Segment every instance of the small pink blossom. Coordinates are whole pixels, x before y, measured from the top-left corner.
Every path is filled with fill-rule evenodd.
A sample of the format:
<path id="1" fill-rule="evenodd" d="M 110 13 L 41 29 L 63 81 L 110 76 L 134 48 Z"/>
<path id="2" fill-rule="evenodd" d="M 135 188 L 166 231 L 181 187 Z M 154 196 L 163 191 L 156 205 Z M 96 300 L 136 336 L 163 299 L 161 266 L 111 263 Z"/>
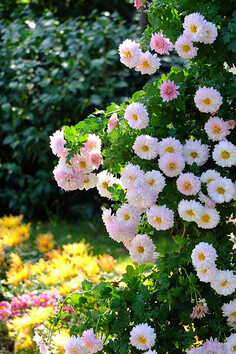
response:
<path id="1" fill-rule="evenodd" d="M 53 170 L 54 177 L 59 187 L 67 191 L 69 191 L 83 188 L 83 186 L 84 176 L 82 172 L 76 171 L 75 172 L 72 168 L 61 166 L 60 164 L 55 167 L 54 172 Z"/>
<path id="2" fill-rule="evenodd" d="M 53 153 L 53 154 L 58 156 L 59 157 L 65 157 L 67 153 L 65 148 L 65 144 L 66 142 L 64 138 L 64 132 L 59 130 L 58 129 L 55 133 L 50 136 L 50 146 Z"/>
<path id="3" fill-rule="evenodd" d="M 97 135 L 93 134 L 89 134 L 89 136 L 87 142 L 84 143 L 84 148 L 82 150 L 83 153 L 91 153 L 93 149 L 94 150 L 99 151 L 101 150 L 102 143 L 101 140 Z"/>
<path id="4" fill-rule="evenodd" d="M 146 6 L 143 2 L 143 0 L 134 0 L 134 6 L 135 6 L 137 10 L 141 7 L 144 6 L 142 7 L 146 7 Z"/>
<path id="5" fill-rule="evenodd" d="M 10 317 L 11 315 L 11 307 L 10 303 L 6 302 L 8 301 L 3 301 L 1 302 L 0 303 L 0 320 L 3 320 L 1 321 L 6 322 L 9 316 Z"/>
<path id="6" fill-rule="evenodd" d="M 208 307 L 202 302 L 200 301 L 194 308 L 193 306 L 193 310 L 191 315 L 189 316 L 192 318 L 202 319 L 209 311 Z"/>
<path id="7" fill-rule="evenodd" d="M 95 152 L 93 154 L 92 152 L 89 156 L 89 160 L 92 165 L 95 169 L 98 169 L 102 162 L 102 158 L 100 154 L 101 153 Z"/>
<path id="8" fill-rule="evenodd" d="M 163 82 L 161 86 L 159 86 L 160 90 L 160 94 L 163 100 L 163 102 L 168 101 L 170 101 L 176 98 L 179 94 L 178 90 L 179 86 L 176 86 L 173 81 L 172 83 L 169 79 L 168 81 L 163 80 Z"/>
<path id="9" fill-rule="evenodd" d="M 101 339 L 100 339 L 95 336 L 93 328 L 92 327 L 91 329 L 84 331 L 81 338 L 89 353 L 96 353 L 101 350 L 102 350 L 103 346 Z"/>
<path id="10" fill-rule="evenodd" d="M 235 120 L 230 120 L 225 122 L 227 123 L 229 129 L 234 129 L 236 123 Z"/>
<path id="11" fill-rule="evenodd" d="M 208 121 L 205 124 L 204 128 L 210 140 L 217 141 L 224 140 L 229 133 L 230 133 L 228 125 L 223 119 L 216 116 L 214 117 L 210 117 Z"/>
<path id="12" fill-rule="evenodd" d="M 169 39 L 164 37 L 162 32 L 157 33 L 153 34 L 152 35 L 151 39 L 150 44 L 151 49 L 156 51 L 159 54 L 163 55 L 164 54 L 168 54 L 169 56 L 169 52 L 173 50 L 174 46 L 170 41 Z"/>
<path id="13" fill-rule="evenodd" d="M 118 122 L 118 118 L 117 113 L 113 113 L 110 118 L 108 124 L 108 133 L 109 133 L 117 126 L 119 121 Z"/>

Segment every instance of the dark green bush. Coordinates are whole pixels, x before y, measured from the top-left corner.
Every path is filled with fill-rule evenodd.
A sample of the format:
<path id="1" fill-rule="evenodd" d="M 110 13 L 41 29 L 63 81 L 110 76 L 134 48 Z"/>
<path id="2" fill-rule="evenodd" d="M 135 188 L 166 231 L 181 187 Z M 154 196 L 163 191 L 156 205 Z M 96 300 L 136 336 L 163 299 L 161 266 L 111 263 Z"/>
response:
<path id="1" fill-rule="evenodd" d="M 95 106 L 100 108 L 115 97 L 117 102 L 122 100 L 137 88 L 141 80 L 140 75 L 127 70 L 120 64 L 117 50 L 118 46 L 125 38 L 130 37 L 138 29 L 132 25 L 128 30 L 125 23 L 117 13 L 110 14 L 107 12 L 100 15 L 94 13 L 88 17 L 80 17 L 61 22 L 50 11 L 38 18 L 33 17 L 33 13 L 29 10 L 25 10 L 20 13 L 12 15 L 11 20 L 0 20 L 0 113 L 1 119 L 0 138 L 1 142 L 0 157 L 1 164 L 0 175 L 0 188 L 1 213 L 14 212 L 30 215 L 36 215 L 49 207 L 53 209 L 66 195 L 62 193 L 58 202 L 58 188 L 52 178 L 53 161 L 49 146 L 49 135 L 65 124 L 69 125 L 77 122 L 94 110 Z"/>

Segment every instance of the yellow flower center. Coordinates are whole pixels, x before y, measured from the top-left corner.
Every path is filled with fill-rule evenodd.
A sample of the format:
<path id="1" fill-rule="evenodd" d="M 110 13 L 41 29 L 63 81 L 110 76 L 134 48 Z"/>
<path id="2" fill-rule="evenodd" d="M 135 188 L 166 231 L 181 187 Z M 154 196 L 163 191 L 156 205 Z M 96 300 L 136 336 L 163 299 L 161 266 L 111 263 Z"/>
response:
<path id="1" fill-rule="evenodd" d="M 228 284 L 228 280 L 226 280 L 220 284 L 222 285 L 220 286 L 224 287 Z"/>
<path id="2" fill-rule="evenodd" d="M 131 175 L 130 174 L 129 178 L 132 182 L 133 181 L 136 179 Z"/>
<path id="3" fill-rule="evenodd" d="M 233 347 L 233 351 L 236 352 L 236 345 L 234 346 Z"/>
<path id="4" fill-rule="evenodd" d="M 232 317 L 236 317 L 236 311 L 232 313 L 231 314 Z"/>
<path id="5" fill-rule="evenodd" d="M 222 195 L 225 193 L 225 189 L 221 187 L 218 187 L 217 189 L 217 193 L 219 194 L 223 194 Z"/>
<path id="6" fill-rule="evenodd" d="M 151 186 L 153 186 L 155 182 L 154 178 L 153 180 L 152 178 L 149 182 L 148 180 L 148 184 Z"/>
<path id="7" fill-rule="evenodd" d="M 169 165 L 169 170 L 175 170 L 176 168 L 176 164 L 173 162 L 172 161 Z"/>
<path id="8" fill-rule="evenodd" d="M 84 183 L 89 183 L 89 178 L 88 178 L 84 180 Z"/>
<path id="9" fill-rule="evenodd" d="M 207 180 L 207 184 L 209 184 L 212 180 L 213 182 L 214 178 L 210 178 L 208 179 Z"/>
<path id="10" fill-rule="evenodd" d="M 138 116 L 135 114 L 133 114 L 132 117 L 136 122 L 138 120 Z"/>
<path id="11" fill-rule="evenodd" d="M 218 126 L 214 126 L 212 130 L 213 133 L 215 134 L 219 134 L 221 132 L 221 128 Z"/>
<path id="12" fill-rule="evenodd" d="M 229 159 L 230 157 L 230 153 L 226 151 L 222 151 L 221 153 L 221 157 L 224 159 Z"/>
<path id="13" fill-rule="evenodd" d="M 130 218 L 131 217 L 127 214 L 124 214 L 124 220 L 128 221 Z"/>
<path id="14" fill-rule="evenodd" d="M 132 55 L 130 51 L 128 51 L 124 53 L 126 58 L 129 59 L 133 58 L 132 57 Z"/>
<path id="15" fill-rule="evenodd" d="M 144 248 L 142 246 L 138 246 L 137 249 L 138 253 L 142 254 L 144 252 Z"/>
<path id="16" fill-rule="evenodd" d="M 145 339 L 147 338 L 145 338 L 141 336 L 141 338 L 140 336 L 138 340 L 141 344 L 145 344 L 147 340 Z"/>
<path id="17" fill-rule="evenodd" d="M 186 53 L 190 51 L 190 49 L 191 49 L 189 45 L 183 45 L 182 47 L 182 51 Z"/>
<path id="18" fill-rule="evenodd" d="M 84 161 L 80 161 L 79 164 L 81 168 L 86 168 L 86 162 Z"/>
<path id="19" fill-rule="evenodd" d="M 187 212 L 186 213 L 190 216 L 194 216 L 195 215 L 192 209 L 191 210 L 187 210 Z"/>
<path id="20" fill-rule="evenodd" d="M 212 102 L 210 98 L 207 98 L 203 100 L 203 103 L 206 105 L 210 105 Z"/>
<path id="21" fill-rule="evenodd" d="M 145 145 L 143 147 L 142 145 L 142 150 L 145 152 L 149 151 L 149 147 Z"/>
<path id="22" fill-rule="evenodd" d="M 174 149 L 172 146 L 170 146 L 166 148 L 165 152 L 174 153 L 175 150 Z"/>
<path id="23" fill-rule="evenodd" d="M 208 271 L 208 269 L 203 269 L 202 272 L 204 274 L 206 274 Z"/>
<path id="24" fill-rule="evenodd" d="M 143 67 L 146 68 L 150 68 L 150 63 L 147 61 L 143 61 Z"/>
<path id="25" fill-rule="evenodd" d="M 197 158 L 198 157 L 198 153 L 196 152 L 191 152 L 190 155 L 192 158 Z"/>
<path id="26" fill-rule="evenodd" d="M 108 183 L 107 182 L 103 182 L 103 188 L 107 189 L 108 187 Z"/>
<path id="27" fill-rule="evenodd" d="M 160 224 L 161 222 L 162 224 L 162 218 L 157 216 L 155 219 L 156 222 Z"/>
<path id="28" fill-rule="evenodd" d="M 72 353 L 77 354 L 79 353 L 79 350 L 78 349 L 74 349 L 73 348 Z"/>
<path id="29" fill-rule="evenodd" d="M 199 253 L 198 255 L 198 259 L 202 261 L 203 260 L 205 259 L 205 255 L 203 253 Z"/>
<path id="30" fill-rule="evenodd" d="M 191 190 L 192 186 L 191 183 L 186 181 L 184 184 L 184 188 L 187 190 Z"/>
<path id="31" fill-rule="evenodd" d="M 203 223 L 209 223 L 210 219 L 210 218 L 209 214 L 206 214 L 202 216 L 201 219 Z"/>
<path id="32" fill-rule="evenodd" d="M 194 33 L 198 32 L 197 31 L 197 28 L 193 23 L 190 27 L 190 31 Z"/>

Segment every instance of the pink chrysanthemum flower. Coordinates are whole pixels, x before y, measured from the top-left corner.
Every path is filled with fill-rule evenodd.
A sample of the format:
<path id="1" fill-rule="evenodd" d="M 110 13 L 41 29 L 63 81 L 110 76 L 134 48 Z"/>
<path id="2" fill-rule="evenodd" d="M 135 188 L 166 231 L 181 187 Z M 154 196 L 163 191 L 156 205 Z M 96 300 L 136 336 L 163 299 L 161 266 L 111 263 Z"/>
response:
<path id="1" fill-rule="evenodd" d="M 119 45 L 120 62 L 130 68 L 134 68 L 138 63 L 140 57 L 142 53 L 140 49 L 139 44 L 135 43 L 136 42 L 129 40 L 131 39 L 126 39 L 123 43 Z"/>
<path id="2" fill-rule="evenodd" d="M 219 342 L 217 339 L 213 339 L 211 336 L 210 340 L 206 340 L 206 341 L 201 348 L 202 348 L 203 352 L 207 354 L 227 354 L 227 353 L 225 349 L 224 344 Z"/>
<path id="3" fill-rule="evenodd" d="M 90 153 L 94 150 L 99 151 L 100 153 L 101 149 L 102 143 L 100 138 L 97 135 L 93 134 L 89 134 L 89 136 L 87 142 L 84 143 L 84 147 L 81 150 L 81 152 L 86 153 Z"/>
<path id="4" fill-rule="evenodd" d="M 187 140 L 183 148 L 183 156 L 185 160 L 186 163 L 191 165 L 195 162 L 198 166 L 201 166 L 205 164 L 208 159 L 209 153 L 209 149 L 207 145 L 203 144 L 202 145 L 200 140 Z"/>
<path id="5" fill-rule="evenodd" d="M 160 156 L 162 156 L 167 153 L 183 154 L 182 153 L 183 147 L 180 142 L 180 141 L 174 138 L 170 137 L 163 139 L 158 143 L 158 151 Z"/>
<path id="6" fill-rule="evenodd" d="M 90 161 L 90 154 L 81 154 L 83 155 L 76 154 L 75 156 L 71 158 L 70 163 L 72 164 L 72 168 L 76 171 L 85 173 L 89 173 L 92 172 L 93 168 L 93 166 Z"/>
<path id="7" fill-rule="evenodd" d="M 54 169 L 53 173 L 56 181 L 59 187 L 67 191 L 70 191 L 80 189 L 83 187 L 84 174 L 82 172 L 76 171 L 71 168 L 62 166 L 63 165 L 58 164 Z"/>
<path id="8" fill-rule="evenodd" d="M 158 230 L 166 230 L 174 226 L 174 212 L 165 206 L 159 206 L 153 205 L 146 213 L 147 215 L 149 224 Z"/>
<path id="9" fill-rule="evenodd" d="M 166 176 L 170 177 L 174 177 L 179 175 L 183 170 L 185 166 L 185 163 L 183 158 L 182 155 L 174 153 L 167 153 L 160 157 L 160 158 L 158 163 L 160 168 Z"/>
<path id="10" fill-rule="evenodd" d="M 130 255 L 132 259 L 140 265 L 143 264 L 150 263 L 154 263 L 158 256 L 159 255 L 155 252 L 156 248 L 150 237 L 145 234 L 141 235 L 136 235 L 131 242 L 131 244 L 129 250 Z"/>
<path id="11" fill-rule="evenodd" d="M 187 195 L 195 195 L 200 191 L 201 185 L 200 179 L 192 173 L 184 173 L 179 176 L 176 182 L 177 186 L 177 188 L 182 194 Z"/>
<path id="12" fill-rule="evenodd" d="M 132 205 L 125 203 L 118 209 L 116 214 L 117 216 L 117 220 L 124 225 L 133 226 L 134 226 L 136 229 L 139 224 L 140 220 L 140 211 Z"/>
<path id="13" fill-rule="evenodd" d="M 189 36 L 190 37 L 192 41 L 197 42 L 201 41 L 205 33 L 204 28 L 206 22 L 204 18 L 200 13 L 196 12 L 197 13 L 188 14 L 190 15 L 185 16 L 183 25 L 184 29 L 184 34 Z"/>
<path id="14" fill-rule="evenodd" d="M 87 349 L 84 344 L 81 338 L 79 337 L 75 337 L 73 334 L 68 340 L 65 345 L 64 350 L 65 348 L 65 354 L 75 354 L 73 353 L 80 354 L 87 354 Z"/>
<path id="15" fill-rule="evenodd" d="M 33 341 L 35 341 L 37 345 L 40 352 L 40 354 L 50 354 L 50 352 L 44 342 L 42 337 L 39 335 L 37 331 L 36 330 L 34 337 L 33 336 Z"/>
<path id="16" fill-rule="evenodd" d="M 128 202 L 134 206 L 142 212 L 151 207 L 157 200 L 157 194 L 156 192 L 145 185 L 141 185 L 136 187 L 128 189 L 126 195 Z"/>
<path id="17" fill-rule="evenodd" d="M 89 161 L 92 166 L 96 169 L 98 169 L 102 162 L 102 157 L 100 153 L 98 152 L 92 152 L 89 156 Z"/>
<path id="18" fill-rule="evenodd" d="M 189 316 L 194 319 L 194 318 L 201 319 L 209 312 L 209 309 L 206 304 L 204 298 L 203 300 L 199 300 L 197 305 L 194 308 L 193 306 L 192 314 Z"/>
<path id="19" fill-rule="evenodd" d="M 139 135 L 141 136 L 137 136 L 133 145 L 133 149 L 136 155 L 143 159 L 148 160 L 150 160 L 156 158 L 158 154 L 158 140 L 148 135 Z"/>
<path id="20" fill-rule="evenodd" d="M 160 65 L 160 60 L 155 53 L 153 55 L 149 52 L 148 51 L 146 52 L 141 54 L 141 55 L 135 69 L 136 71 L 140 71 L 142 75 L 143 74 L 149 74 L 149 75 L 153 74 L 159 69 Z"/>
<path id="21" fill-rule="evenodd" d="M 175 44 L 175 48 L 179 56 L 185 59 L 190 59 L 194 58 L 197 54 L 198 48 L 194 47 L 192 42 L 191 37 L 190 37 L 186 35 L 181 35 L 177 40 Z"/>
<path id="22" fill-rule="evenodd" d="M 209 113 L 217 111 L 223 102 L 222 96 L 221 95 L 217 90 L 212 87 L 208 88 L 205 85 L 204 87 L 200 87 L 196 92 L 194 97 L 194 101 L 196 105 L 200 112 L 207 113 Z"/>
<path id="23" fill-rule="evenodd" d="M 98 338 L 95 336 L 93 328 L 90 329 L 85 331 L 84 331 L 81 338 L 85 346 L 89 352 L 90 353 L 96 353 L 101 350 L 102 350 L 103 346 L 103 344 L 100 338 Z"/>
<path id="24" fill-rule="evenodd" d="M 101 196 L 106 197 L 110 199 L 112 197 L 111 193 L 108 189 L 108 188 L 113 186 L 113 184 L 118 182 L 118 180 L 110 173 L 106 170 L 104 170 L 97 175 L 98 179 L 97 184 L 97 188 Z"/>
<path id="25" fill-rule="evenodd" d="M 147 7 L 145 6 L 147 5 L 143 4 L 143 0 L 134 0 L 134 6 L 135 6 L 137 10 L 141 7 L 144 6 L 142 7 Z"/>
<path id="26" fill-rule="evenodd" d="M 204 26 L 203 27 L 203 34 L 200 39 L 199 41 L 205 44 L 211 44 L 216 40 L 218 33 L 216 25 L 211 22 L 205 22 Z"/>
<path id="27" fill-rule="evenodd" d="M 229 129 L 234 129 L 234 128 L 236 124 L 235 120 L 228 120 L 230 121 L 226 121 L 227 125 Z"/>
<path id="28" fill-rule="evenodd" d="M 205 124 L 204 128 L 210 140 L 217 141 L 224 140 L 229 133 L 230 133 L 227 122 L 225 122 L 222 118 L 216 117 L 210 117 L 208 121 Z"/>
<path id="29" fill-rule="evenodd" d="M 141 324 L 137 325 L 131 330 L 130 335 L 130 341 L 133 346 L 140 350 L 147 350 L 154 346 L 156 338 L 156 335 L 152 327 L 150 327 L 146 322 L 145 324 Z"/>
<path id="30" fill-rule="evenodd" d="M 169 39 L 164 37 L 162 32 L 157 33 L 153 34 L 152 35 L 151 39 L 150 44 L 151 49 L 155 51 L 159 54 L 163 55 L 164 54 L 168 54 L 169 56 L 169 52 L 173 50 L 174 46 L 170 41 Z"/>
<path id="31" fill-rule="evenodd" d="M 63 130 L 57 130 L 55 133 L 50 136 L 50 146 L 53 153 L 53 154 L 58 156 L 59 157 L 65 157 L 67 153 L 66 149 L 65 148 L 65 144 L 66 142 L 64 138 L 64 134 Z"/>
<path id="32" fill-rule="evenodd" d="M 6 320 L 11 316 L 12 310 L 11 312 L 12 308 L 11 310 L 11 304 L 6 301 L 2 301 L 1 303 L 0 301 L 0 320 L 4 321 L 2 322 L 6 322 Z"/>
<path id="33" fill-rule="evenodd" d="M 118 122 L 119 122 L 117 113 L 113 113 L 109 119 L 108 126 L 108 130 L 107 130 L 109 134 L 118 124 Z"/>
<path id="34" fill-rule="evenodd" d="M 200 243 L 196 245 L 192 252 L 191 256 L 192 262 L 194 267 L 197 268 L 200 266 L 204 266 L 210 268 L 215 267 L 215 262 L 217 258 L 218 257 L 215 249 L 212 245 L 205 242 L 200 242 Z"/>
<path id="35" fill-rule="evenodd" d="M 143 129 L 147 127 L 149 120 L 148 114 L 146 108 L 143 104 L 135 102 L 133 102 L 127 107 L 124 114 L 124 118 L 128 120 L 128 123 L 131 128 L 141 130 L 139 129 Z"/>
<path id="36" fill-rule="evenodd" d="M 216 203 L 210 198 L 206 196 L 205 196 L 201 191 L 198 196 L 198 198 L 202 204 L 203 203 L 205 206 L 206 207 L 212 209 L 214 209 L 216 205 Z"/>
<path id="37" fill-rule="evenodd" d="M 142 181 L 144 177 L 144 172 L 141 170 L 139 165 L 134 165 L 130 163 L 129 164 L 125 166 L 121 174 L 121 181 L 123 185 L 127 188 L 131 188 L 142 183 Z"/>
<path id="38" fill-rule="evenodd" d="M 179 94 L 178 90 L 179 86 L 176 86 L 173 81 L 172 83 L 169 79 L 168 81 L 163 80 L 163 82 L 161 86 L 159 86 L 160 92 L 160 94 L 163 100 L 163 102 L 168 101 L 170 101 L 176 98 Z"/>

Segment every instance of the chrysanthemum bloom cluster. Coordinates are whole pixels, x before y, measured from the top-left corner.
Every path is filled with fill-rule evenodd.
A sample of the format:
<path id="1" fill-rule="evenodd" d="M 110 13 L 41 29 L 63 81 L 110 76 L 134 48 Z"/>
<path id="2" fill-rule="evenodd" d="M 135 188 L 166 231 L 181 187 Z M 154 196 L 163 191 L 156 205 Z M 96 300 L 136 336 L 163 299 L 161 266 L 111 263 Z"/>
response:
<path id="1" fill-rule="evenodd" d="M 128 39 L 126 39 L 121 45 L 120 43 L 119 49 L 120 59 L 123 64 L 130 68 L 135 68 L 135 70 L 141 72 L 141 74 L 149 74 L 149 75 L 153 74 L 159 69 L 160 65 L 160 60 L 157 56 L 156 54 L 152 54 L 148 51 L 144 52 L 141 51 L 139 44 L 135 43 L 135 42 Z"/>
<path id="2" fill-rule="evenodd" d="M 185 59 L 190 59 L 194 58 L 197 54 L 198 48 L 193 46 L 193 42 L 200 42 L 206 44 L 212 44 L 215 40 L 217 36 L 217 30 L 216 25 L 212 23 L 205 20 L 204 16 L 198 13 L 193 13 L 185 17 L 183 25 L 184 29 L 183 35 L 178 38 L 175 44 L 175 48 L 179 56 Z"/>
<path id="3" fill-rule="evenodd" d="M 192 252 L 191 259 L 192 257 L 192 262 L 197 272 L 197 275 L 200 281 L 208 283 L 209 282 L 211 286 L 217 293 L 217 294 L 226 296 L 231 294 L 235 291 L 236 287 L 236 275 L 234 275 L 233 271 L 229 270 L 218 270 L 216 266 L 215 262 L 217 258 L 217 254 L 213 246 L 205 242 L 201 242 L 197 245 L 196 245 Z"/>
<path id="4" fill-rule="evenodd" d="M 154 346 L 156 338 L 156 335 L 152 327 L 150 327 L 147 323 L 143 324 L 144 323 L 137 325 L 131 330 L 130 335 L 130 341 L 131 345 L 138 349 L 143 351 L 146 350 L 150 349 Z"/>
<path id="5" fill-rule="evenodd" d="M 65 350 L 65 354 L 72 354 L 76 353 L 81 354 L 96 353 L 102 350 L 103 346 L 103 344 L 100 338 L 96 337 L 94 333 L 94 331 L 91 327 L 91 329 L 84 331 L 81 337 L 77 337 L 73 336 L 68 340 L 64 348 Z"/>
<path id="6" fill-rule="evenodd" d="M 56 292 L 44 292 L 37 295 L 31 293 L 12 298 L 11 302 L 4 301 L 0 303 L 0 319 L 4 322 L 6 322 L 13 318 L 17 316 L 20 317 L 27 312 L 30 308 L 35 307 L 39 308 L 40 307 L 46 307 L 51 306 L 56 307 L 57 302 L 56 297 L 58 296 Z"/>
<path id="7" fill-rule="evenodd" d="M 205 299 L 201 299 L 203 300 L 199 300 L 196 306 L 193 308 L 192 312 L 193 313 L 189 316 L 194 319 L 194 318 L 201 319 L 209 312 L 209 310 L 205 301 Z"/>
<path id="8" fill-rule="evenodd" d="M 89 189 L 95 187 L 96 183 L 96 175 L 91 172 L 95 169 L 98 169 L 102 162 L 101 149 L 101 139 L 94 134 L 90 134 L 87 141 L 80 150 L 79 154 L 74 155 L 74 157 L 67 161 L 67 154 L 64 154 L 66 148 L 62 147 L 62 143 L 61 138 L 62 132 L 60 132 L 60 144 L 57 142 L 58 138 L 58 134 L 54 133 L 50 138 L 51 143 L 52 151 L 59 156 L 59 162 L 53 171 L 54 177 L 59 187 L 67 191 L 79 189 Z M 57 149 L 54 149 L 56 145 Z"/>

